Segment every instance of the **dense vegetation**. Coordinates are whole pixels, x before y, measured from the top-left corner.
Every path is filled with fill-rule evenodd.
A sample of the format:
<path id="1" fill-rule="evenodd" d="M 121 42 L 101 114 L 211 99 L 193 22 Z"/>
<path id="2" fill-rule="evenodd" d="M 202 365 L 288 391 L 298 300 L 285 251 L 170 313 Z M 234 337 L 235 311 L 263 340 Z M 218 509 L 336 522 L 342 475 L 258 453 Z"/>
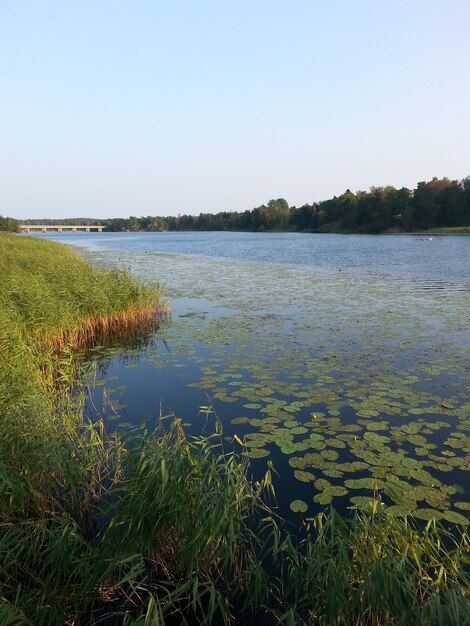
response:
<path id="1" fill-rule="evenodd" d="M 19 232 L 20 228 L 20 224 L 19 221 L 9 217 L 4 217 L 0 215 L 0 231 L 15 232 Z"/>
<path id="2" fill-rule="evenodd" d="M 343 194 L 321 202 L 290 207 L 285 199 L 270 200 L 267 204 L 241 212 L 202 213 L 198 216 L 184 215 L 165 217 L 141 217 L 117 218 L 95 221 L 111 231 L 208 230 L 229 230 L 252 231 L 283 230 L 329 232 L 379 233 L 389 230 L 404 232 L 437 228 L 442 229 L 470 226 L 470 176 L 461 181 L 435 178 L 428 182 L 419 182 L 414 190 L 405 188 L 397 189 L 391 186 L 383 187 L 372 187 L 369 192 L 361 191 L 354 193 L 348 189 Z M 86 219 L 61 220 L 68 224 L 86 223 Z M 48 220 L 27 220 L 26 223 L 48 223 Z"/>
<path id="3" fill-rule="evenodd" d="M 306 204 L 300 207 L 290 207 L 284 199 L 271 200 L 267 204 L 242 212 L 223 212 L 214 214 L 186 215 L 165 218 L 153 217 L 106 220 L 107 230 L 237 230 L 260 231 L 279 229 L 286 229 L 302 231 L 349 232 L 379 233 L 391 229 L 405 231 L 430 229 L 437 227 L 470 226 L 470 177 L 460 182 L 436 178 L 429 182 L 420 182 L 413 191 L 406 188 L 396 189 L 392 187 L 373 187 L 369 192 L 361 191 L 354 193 L 347 189 L 342 195 L 318 203 Z"/>
<path id="4" fill-rule="evenodd" d="M 246 465 L 232 453 L 224 451 L 221 434 L 188 439 L 179 421 L 164 420 L 156 432 L 133 431 L 124 439 L 107 435 L 102 421 L 87 424 L 83 418 L 76 349 L 150 330 L 154 318 L 165 314 L 166 306 L 159 288 L 142 287 L 125 274 L 97 272 L 71 250 L 49 242 L 0 234 L 0 473 L 0 624 L 14 626 L 117 624 L 140 626 L 167 624 L 265 623 L 351 626 L 404 624 L 441 625 L 468 625 L 470 592 L 468 569 L 470 558 L 468 535 L 456 527 L 451 534 L 433 521 L 421 529 L 409 520 L 385 516 L 376 493 L 369 515 L 357 514 L 347 521 L 331 511 L 308 522 L 298 539 L 284 530 L 262 499 L 272 494 L 271 468 L 257 483 L 249 481 Z"/>

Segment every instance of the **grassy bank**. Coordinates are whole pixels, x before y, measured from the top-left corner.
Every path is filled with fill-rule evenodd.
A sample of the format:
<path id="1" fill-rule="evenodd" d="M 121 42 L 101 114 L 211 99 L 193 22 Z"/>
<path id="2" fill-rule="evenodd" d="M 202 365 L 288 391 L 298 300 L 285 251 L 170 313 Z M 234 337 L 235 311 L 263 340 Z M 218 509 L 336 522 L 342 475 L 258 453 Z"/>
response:
<path id="1" fill-rule="evenodd" d="M 97 272 L 68 248 L 40 240 L 0 235 L 0 500 L 0 625 L 82 625 L 233 624 L 382 625 L 402 624 L 445 625 L 468 623 L 470 553 L 467 534 L 461 529 L 446 530 L 432 522 L 420 529 L 412 521 L 384 516 L 376 499 L 370 515 L 356 514 L 346 521 L 331 511 L 305 523 L 299 535 L 286 532 L 262 500 L 272 493 L 271 472 L 253 484 L 248 478 L 246 463 L 224 449 L 221 435 L 188 439 L 179 420 L 165 421 L 157 432 L 133 431 L 122 441 L 118 436 L 108 437 L 102 423 L 84 422 L 80 395 L 70 393 L 79 371 L 76 349 L 149 330 L 157 317 L 165 315 L 166 307 L 160 289 L 143 287 L 124 274 Z"/>
<path id="2" fill-rule="evenodd" d="M 128 333 L 143 332 L 151 328 L 156 317 L 166 315 L 168 306 L 159 288 L 143 287 L 126 274 L 115 272 L 100 272 L 95 270 L 71 249 L 47 241 L 0 234 L 0 273 L 2 284 L 0 295 L 0 343 L 5 362 L 0 380 L 2 395 L 12 395 L 16 404 L 24 401 L 29 405 L 32 397 L 41 396 L 43 400 L 48 398 L 52 382 L 70 375 L 70 359 L 65 358 L 79 348 L 101 343 L 110 338 Z M 8 375 L 8 386 L 3 380 Z M 58 376 L 57 365 L 61 369 Z"/>
<path id="3" fill-rule="evenodd" d="M 463 226 L 459 227 L 439 227 L 425 231 L 428 234 L 434 234 L 439 235 L 437 234 L 448 235 L 470 235 L 470 226 Z"/>

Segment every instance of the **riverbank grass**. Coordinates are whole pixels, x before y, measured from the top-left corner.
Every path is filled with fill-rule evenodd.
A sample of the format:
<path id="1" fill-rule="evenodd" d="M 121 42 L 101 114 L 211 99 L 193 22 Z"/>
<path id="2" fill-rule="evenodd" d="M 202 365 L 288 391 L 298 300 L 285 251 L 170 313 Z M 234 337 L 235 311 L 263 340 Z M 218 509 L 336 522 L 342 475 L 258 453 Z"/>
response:
<path id="1" fill-rule="evenodd" d="M 149 331 L 157 319 L 169 315 L 169 306 L 159 286 L 143 286 L 125 273 L 97 271 L 71 248 L 44 240 L 0 234 L 0 274 L 2 287 L 0 291 L 0 342 L 4 362 L 0 384 L 4 396 L 10 397 L 17 406 L 23 396 L 29 405 L 28 397 L 37 395 L 38 391 L 47 392 L 52 383 L 71 374 L 65 357 L 78 350 L 109 341 L 112 337 Z"/>

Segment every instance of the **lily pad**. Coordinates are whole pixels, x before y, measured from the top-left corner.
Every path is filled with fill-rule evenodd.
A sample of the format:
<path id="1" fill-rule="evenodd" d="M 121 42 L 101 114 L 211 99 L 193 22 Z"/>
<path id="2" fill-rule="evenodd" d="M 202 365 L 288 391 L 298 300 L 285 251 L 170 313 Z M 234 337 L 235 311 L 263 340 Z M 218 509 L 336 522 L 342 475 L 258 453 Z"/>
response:
<path id="1" fill-rule="evenodd" d="M 344 474 L 342 471 L 335 469 L 323 469 L 323 474 L 326 476 L 334 478 L 340 478 L 344 476 Z"/>
<path id="2" fill-rule="evenodd" d="M 457 512 L 453 511 L 445 511 L 442 515 L 442 516 L 445 520 L 450 522 L 453 523 L 467 525 L 469 524 L 469 519 L 463 515 Z"/>
<path id="3" fill-rule="evenodd" d="M 427 440 L 424 436 L 417 434 L 414 435 L 409 435 L 406 437 L 409 442 L 416 446 L 422 446 L 426 444 Z"/>
<path id="4" fill-rule="evenodd" d="M 316 480 L 316 476 L 312 473 L 308 471 L 300 470 L 296 470 L 295 472 L 294 470 L 294 475 L 297 480 L 304 482 L 309 482 L 314 481 Z"/>
<path id="5" fill-rule="evenodd" d="M 372 498 L 364 496 L 354 496 L 349 499 L 359 510 L 367 512 L 371 512 L 377 505 L 378 501 Z"/>
<path id="6" fill-rule="evenodd" d="M 300 512 L 305 513 L 308 509 L 308 504 L 302 500 L 293 500 L 290 505 L 290 509 L 294 512 Z"/>
<path id="7" fill-rule="evenodd" d="M 306 467 L 307 466 L 307 462 L 305 458 L 306 457 L 291 457 L 288 462 L 290 466 L 295 468 L 302 469 Z"/>
<path id="8" fill-rule="evenodd" d="M 367 431 L 364 435 L 364 439 L 368 441 L 371 441 L 375 443 L 385 443 L 390 442 L 390 438 L 386 436 L 377 434 L 377 433 L 369 431 Z"/>
<path id="9" fill-rule="evenodd" d="M 333 498 L 329 493 L 324 492 L 322 493 L 316 494 L 313 499 L 314 501 L 315 502 L 321 505 L 326 505 L 331 503 Z"/>
<path id="10" fill-rule="evenodd" d="M 412 423 L 405 425 L 401 425 L 401 430 L 405 433 L 409 435 L 414 435 L 419 433 L 423 425 L 417 422 L 412 422 Z"/>
<path id="11" fill-rule="evenodd" d="M 408 469 L 417 470 L 421 469 L 422 467 L 422 462 L 419 461 L 410 457 L 404 457 L 401 462 L 404 467 Z"/>
<path id="12" fill-rule="evenodd" d="M 321 456 L 326 459 L 330 461 L 335 461 L 339 458 L 339 454 L 334 450 L 328 449 L 326 449 L 321 452 Z"/>
<path id="13" fill-rule="evenodd" d="M 442 518 L 442 513 L 434 509 L 425 508 L 421 508 L 412 512 L 412 515 L 417 518 L 427 521 L 432 520 L 438 520 Z"/>
<path id="14" fill-rule="evenodd" d="M 370 421 L 365 424 L 367 430 L 374 431 L 387 431 L 389 428 L 389 423 L 385 421 L 374 422 Z"/>
<path id="15" fill-rule="evenodd" d="M 326 493 L 332 496 L 342 496 L 347 495 L 348 491 L 345 487 L 341 486 L 334 485 L 330 487 L 327 487 L 324 491 L 324 493 Z"/>
<path id="16" fill-rule="evenodd" d="M 309 431 L 308 430 L 307 428 L 300 426 L 299 426 L 291 429 L 290 432 L 295 435 L 299 435 L 304 434 Z"/>
<path id="17" fill-rule="evenodd" d="M 245 424 L 249 423 L 249 418 L 243 417 L 238 417 L 231 420 L 231 423 L 236 425 Z"/>
<path id="18" fill-rule="evenodd" d="M 314 484 L 316 489 L 320 490 L 324 490 L 332 486 L 330 482 L 325 479 L 321 479 L 316 480 Z"/>
<path id="19" fill-rule="evenodd" d="M 384 486 L 384 484 L 382 481 L 371 478 L 361 478 L 359 479 L 348 479 L 344 482 L 346 486 L 351 489 L 368 489 L 375 490 L 376 488 L 380 488 Z"/>
<path id="20" fill-rule="evenodd" d="M 457 508 L 462 509 L 460 510 L 470 511 L 470 502 L 465 502 L 461 501 L 463 502 L 455 502 L 454 505 Z"/>
<path id="21" fill-rule="evenodd" d="M 262 448 L 254 448 L 244 452 L 244 455 L 248 457 L 253 459 L 262 458 L 269 456 L 269 450 Z"/>
<path id="22" fill-rule="evenodd" d="M 386 507 L 385 512 L 388 516 L 398 517 L 402 517 L 407 515 L 409 514 L 409 510 L 405 507 L 400 505 L 391 505 L 393 506 Z"/>

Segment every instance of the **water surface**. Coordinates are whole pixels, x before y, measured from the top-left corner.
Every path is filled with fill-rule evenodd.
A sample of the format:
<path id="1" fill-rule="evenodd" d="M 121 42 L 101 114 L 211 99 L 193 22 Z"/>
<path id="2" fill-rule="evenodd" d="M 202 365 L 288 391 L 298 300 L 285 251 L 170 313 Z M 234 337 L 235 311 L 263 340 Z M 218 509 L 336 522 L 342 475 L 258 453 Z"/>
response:
<path id="1" fill-rule="evenodd" d="M 238 233 L 96 233 L 50 234 L 46 237 L 84 247 L 96 264 L 127 269 L 144 281 L 162 281 L 173 300 L 173 322 L 160 328 L 147 348 L 137 351 L 112 351 L 101 355 L 102 377 L 95 390 L 89 413 L 104 413 L 110 428 L 143 422 L 153 425 L 160 415 L 172 412 L 183 418 L 190 432 L 200 432 L 214 410 L 224 424 L 225 436 L 243 438 L 256 475 L 272 460 L 278 472 L 277 491 L 281 511 L 287 511 L 292 501 L 299 500 L 306 504 L 308 516 L 331 502 L 339 509 L 355 506 L 368 509 L 372 492 L 379 491 L 391 515 L 412 511 L 425 519 L 436 516 L 450 521 L 467 518 L 470 507 L 470 406 L 469 397 L 470 239 L 465 237 L 434 237 L 432 242 L 416 236 L 358 236 Z"/>

